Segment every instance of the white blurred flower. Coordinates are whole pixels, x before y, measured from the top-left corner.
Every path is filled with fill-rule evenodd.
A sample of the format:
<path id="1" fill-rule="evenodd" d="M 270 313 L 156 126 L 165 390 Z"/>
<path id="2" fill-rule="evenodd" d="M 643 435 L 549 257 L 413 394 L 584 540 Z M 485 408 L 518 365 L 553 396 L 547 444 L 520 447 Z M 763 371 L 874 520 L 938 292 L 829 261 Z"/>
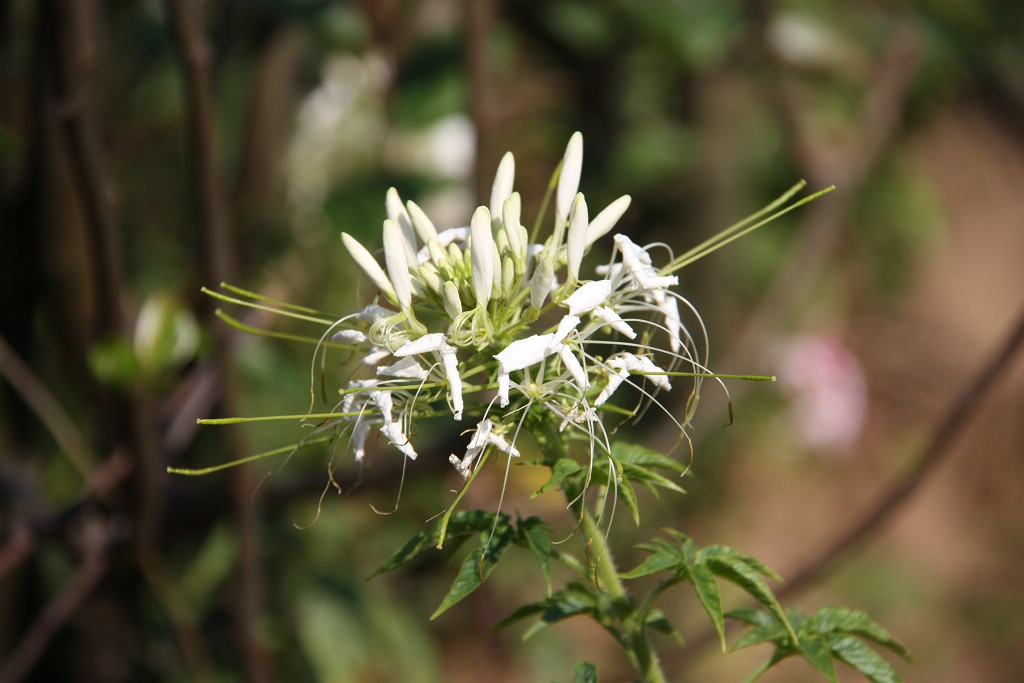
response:
<path id="1" fill-rule="evenodd" d="M 823 451 L 842 452 L 852 447 L 859 436 L 867 413 L 868 401 L 866 383 L 858 360 L 839 339 L 829 336 L 801 335 L 788 341 L 781 349 L 779 375 L 783 386 L 791 398 L 791 417 L 805 445 L 810 448 Z"/>

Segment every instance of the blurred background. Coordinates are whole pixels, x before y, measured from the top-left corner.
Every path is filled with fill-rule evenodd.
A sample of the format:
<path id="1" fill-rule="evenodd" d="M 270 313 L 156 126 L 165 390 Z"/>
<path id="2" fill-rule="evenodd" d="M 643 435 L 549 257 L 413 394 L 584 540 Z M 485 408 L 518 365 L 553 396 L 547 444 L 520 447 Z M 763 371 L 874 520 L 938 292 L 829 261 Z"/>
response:
<path id="1" fill-rule="evenodd" d="M 1024 362 L 994 364 L 994 380 L 957 403 L 1017 326 L 1024 304 L 1024 1 L 581 0 L 261 0 L 101 2 L 5 0 L 0 9 L 0 681 L 566 681 L 579 659 L 597 663 L 603 681 L 628 680 L 632 672 L 606 634 L 576 619 L 520 645 L 522 626 L 491 634 L 494 623 L 544 591 L 542 576 L 527 558 L 505 560 L 480 591 L 432 623 L 428 619 L 453 579 L 459 558 L 450 553 L 368 581 L 375 568 L 447 505 L 461 480 L 447 462 L 446 431 L 402 474 L 398 455 L 383 447 L 361 473 L 340 443 L 197 478 L 167 475 L 166 467 L 203 467 L 290 445 L 304 435 L 297 422 L 198 428 L 198 416 L 301 414 L 308 408 L 310 345 L 238 334 L 212 315 L 217 303 L 199 292 L 224 280 L 264 295 L 338 314 L 366 301 L 368 290 L 338 240 L 342 229 L 377 248 L 388 186 L 421 204 L 440 229 L 466 224 L 505 150 L 514 151 L 525 216 L 532 217 L 572 130 L 586 138 L 582 187 L 593 207 L 630 193 L 634 202 L 619 227 L 639 243 L 661 241 L 679 253 L 768 203 L 799 179 L 836 191 L 682 271 L 680 289 L 702 313 L 712 338 L 711 365 L 720 372 L 775 374 L 777 383 L 731 384 L 735 424 L 721 393 L 709 388 L 701 402 L 688 496 L 641 499 L 641 529 L 621 513 L 612 531 L 623 569 L 640 562 L 632 546 L 672 524 L 704 544 L 723 543 L 757 556 L 794 582 L 785 601 L 809 611 L 828 603 L 865 609 L 911 647 L 915 661 L 895 664 L 906 682 L 1024 681 Z M 757 649 L 723 657 L 695 600 L 681 589 L 667 596 L 666 610 L 689 643 L 657 642 L 672 681 L 737 681 L 769 653 Z M 514 467 L 504 511 L 564 517 L 557 497 L 530 499 L 538 474 Z M 503 474 L 497 467 L 472 488 L 470 506 L 494 510 Z M 231 314 L 274 333 L 311 332 L 294 323 L 236 308 Z M 635 438 L 670 449 L 675 435 L 652 412 Z M 765 681 L 817 681 L 805 663 L 793 661 L 764 676 Z M 867 519 L 854 543 L 832 547 Z"/>

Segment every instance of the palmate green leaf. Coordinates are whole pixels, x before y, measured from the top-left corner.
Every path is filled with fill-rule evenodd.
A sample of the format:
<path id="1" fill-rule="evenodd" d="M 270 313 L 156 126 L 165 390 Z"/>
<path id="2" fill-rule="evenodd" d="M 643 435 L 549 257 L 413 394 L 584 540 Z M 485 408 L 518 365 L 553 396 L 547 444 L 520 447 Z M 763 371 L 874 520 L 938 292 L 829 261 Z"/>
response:
<path id="1" fill-rule="evenodd" d="M 837 638 L 830 638 L 830 648 L 834 656 L 856 670 L 874 683 L 900 683 L 901 679 L 892 667 L 890 663 L 874 650 L 852 636 L 845 636 Z"/>
<path id="2" fill-rule="evenodd" d="M 713 572 L 708 566 L 702 563 L 685 564 L 687 576 L 693 584 L 699 600 L 712 621 L 720 640 L 723 652 L 726 648 L 726 644 L 724 628 L 724 618 L 717 581 Z"/>
<path id="3" fill-rule="evenodd" d="M 585 662 L 578 662 L 573 668 L 573 683 L 598 683 L 598 675 L 597 668 L 593 663 Z"/>
<path id="4" fill-rule="evenodd" d="M 791 637 L 796 641 L 796 635 L 775 595 L 764 580 L 759 569 L 768 569 L 758 561 L 754 561 L 758 568 L 753 567 L 747 557 L 728 547 L 716 545 L 711 545 L 699 551 L 695 559 L 695 564 L 705 564 L 715 575 L 730 581 L 741 588 L 770 610 L 784 626 Z"/>
<path id="5" fill-rule="evenodd" d="M 516 531 L 508 521 L 507 516 L 503 515 L 497 519 L 497 524 L 489 538 L 484 537 L 484 543 L 466 557 L 452 586 L 439 607 L 431 616 L 432 620 L 476 590 L 489 575 L 516 537 Z"/>
<path id="6" fill-rule="evenodd" d="M 612 458 L 617 461 L 651 469 L 662 469 L 681 474 L 688 468 L 680 462 L 651 449 L 635 444 L 629 444 L 617 441 L 612 447 Z"/>
<path id="7" fill-rule="evenodd" d="M 519 520 L 517 524 L 519 537 L 519 542 L 526 545 L 537 560 L 544 577 L 548 595 L 552 590 L 550 571 L 550 561 L 552 553 L 549 534 L 551 528 L 538 517 L 532 516 L 524 520 Z"/>
<path id="8" fill-rule="evenodd" d="M 861 611 L 847 608 L 833 607 L 825 607 L 819 609 L 809 621 L 807 626 L 809 630 L 820 633 L 839 633 L 855 635 L 868 639 L 891 650 L 904 657 L 910 656 L 908 649 L 886 630 L 865 613 Z"/>
<path id="9" fill-rule="evenodd" d="M 566 478 L 574 476 L 585 476 L 586 472 L 582 465 L 571 459 L 567 458 L 562 458 L 555 463 L 550 478 L 534 493 L 532 497 L 538 496 L 560 485 Z"/>
<path id="10" fill-rule="evenodd" d="M 417 534 L 387 560 L 371 577 L 404 565 L 429 550 L 435 549 L 443 526 L 440 520 L 433 527 Z M 476 532 L 487 531 L 494 527 L 497 515 L 491 512 L 479 510 L 458 511 L 453 514 L 447 525 L 447 538 L 456 545 Z M 508 516 L 502 515 L 506 523 Z"/>
<path id="11" fill-rule="evenodd" d="M 565 587 L 538 601 L 519 608 L 495 626 L 495 630 L 504 628 L 518 621 L 537 614 L 542 616 L 522 637 L 524 641 L 550 625 L 574 616 L 587 615 L 607 628 L 605 614 L 608 610 L 610 600 L 599 589 L 587 583 L 579 581 L 571 581 Z"/>
<path id="12" fill-rule="evenodd" d="M 660 610 L 656 609 L 652 609 L 646 616 L 645 625 L 670 637 L 680 645 L 684 645 L 684 640 L 682 636 L 668 620 L 664 613 Z"/>
<path id="13" fill-rule="evenodd" d="M 870 639 L 904 656 L 908 653 L 905 648 L 883 628 L 861 612 L 843 608 L 827 607 L 820 609 L 812 619 L 796 611 L 789 612 L 789 621 L 797 631 L 797 641 L 792 639 L 774 614 L 761 610 L 738 610 L 728 613 L 727 617 L 739 619 L 754 628 L 733 644 L 733 650 L 755 644 L 769 642 L 774 643 L 776 648 L 771 657 L 754 671 L 746 680 L 753 681 L 769 668 L 787 657 L 800 655 L 829 681 L 837 682 L 834 660 L 840 659 L 874 683 L 900 683 L 900 678 L 888 661 L 857 638 Z"/>
<path id="14" fill-rule="evenodd" d="M 652 574 L 658 572 L 673 569 L 678 573 L 680 566 L 685 565 L 686 561 L 683 549 L 662 539 L 655 539 L 653 543 L 640 545 L 636 547 L 651 553 L 640 565 L 626 573 L 620 574 L 622 579 L 633 579 Z"/>

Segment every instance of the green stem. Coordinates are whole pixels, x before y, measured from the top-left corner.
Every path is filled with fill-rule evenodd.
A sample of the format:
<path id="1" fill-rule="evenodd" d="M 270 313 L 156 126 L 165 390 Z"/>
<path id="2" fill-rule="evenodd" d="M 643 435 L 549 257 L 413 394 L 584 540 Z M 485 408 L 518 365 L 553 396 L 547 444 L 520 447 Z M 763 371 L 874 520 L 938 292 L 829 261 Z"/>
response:
<path id="1" fill-rule="evenodd" d="M 648 639 L 646 626 L 642 623 L 634 623 L 637 618 L 642 619 L 646 611 L 639 611 L 626 590 L 620 577 L 606 535 L 585 505 L 583 488 L 563 483 L 562 491 L 568 501 L 575 501 L 569 507 L 579 518 L 580 529 L 587 544 L 587 562 L 594 570 L 594 579 L 597 586 L 611 597 L 615 610 L 616 627 L 612 632 L 640 674 L 644 683 L 667 683 L 657 655 Z M 549 420 L 540 418 L 530 427 L 548 465 L 552 467 L 567 455 L 565 438 Z"/>

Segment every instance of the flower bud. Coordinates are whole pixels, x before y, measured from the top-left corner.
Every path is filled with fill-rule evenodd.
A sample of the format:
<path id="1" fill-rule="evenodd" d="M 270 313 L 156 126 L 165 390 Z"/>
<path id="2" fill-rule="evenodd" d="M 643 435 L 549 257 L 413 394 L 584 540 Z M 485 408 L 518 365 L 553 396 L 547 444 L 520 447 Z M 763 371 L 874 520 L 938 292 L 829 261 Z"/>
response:
<path id="1" fill-rule="evenodd" d="M 395 291 L 388 277 L 367 249 L 348 233 L 342 232 L 341 238 L 344 245 L 355 262 L 388 298 L 397 300 Z"/>
<path id="2" fill-rule="evenodd" d="M 444 307 L 446 312 L 451 319 L 455 320 L 463 311 L 461 299 L 457 285 L 453 282 L 449 280 L 443 283 L 442 298 Z"/>
<path id="3" fill-rule="evenodd" d="M 494 259 L 494 244 L 492 235 L 490 214 L 487 208 L 481 206 L 476 209 L 471 220 L 471 270 L 474 293 L 478 306 L 484 306 L 490 299 L 494 281 L 495 264 Z"/>
<path id="4" fill-rule="evenodd" d="M 493 182 L 489 206 L 489 216 L 494 220 L 502 217 L 502 207 L 507 198 L 511 195 L 514 182 L 515 168 L 514 158 L 511 152 L 506 152 L 500 162 Z"/>
<path id="5" fill-rule="evenodd" d="M 579 269 L 586 245 L 588 221 L 588 210 L 583 194 L 579 192 L 576 196 L 572 206 L 567 243 L 567 267 L 570 283 L 577 281 L 579 276 Z"/>
<path id="6" fill-rule="evenodd" d="M 407 313 L 411 310 L 411 301 L 412 297 L 411 282 L 405 245 L 405 241 L 400 228 L 392 219 L 385 219 L 383 230 L 383 239 L 385 254 L 385 264 L 398 302 L 403 311 Z"/>

